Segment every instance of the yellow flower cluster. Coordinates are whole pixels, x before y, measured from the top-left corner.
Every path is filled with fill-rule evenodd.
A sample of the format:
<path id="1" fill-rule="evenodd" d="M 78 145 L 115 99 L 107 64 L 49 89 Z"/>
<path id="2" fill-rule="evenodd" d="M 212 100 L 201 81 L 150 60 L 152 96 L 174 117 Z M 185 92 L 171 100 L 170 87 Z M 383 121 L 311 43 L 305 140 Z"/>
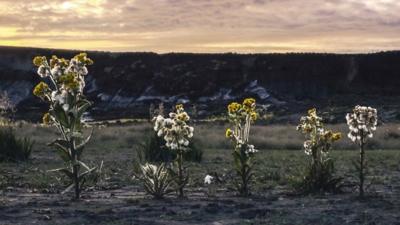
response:
<path id="1" fill-rule="evenodd" d="M 38 83 L 35 87 L 33 91 L 33 94 L 38 97 L 43 98 L 50 90 L 49 86 L 44 82 L 39 82 L 41 83 Z"/>
<path id="2" fill-rule="evenodd" d="M 86 53 L 81 53 L 79 54 L 74 57 L 77 61 L 86 65 L 91 65 L 93 64 L 93 60 L 92 60 L 89 58 L 88 58 Z"/>
<path id="3" fill-rule="evenodd" d="M 246 153 L 253 153 L 257 151 L 251 146 L 253 145 L 248 145 L 249 138 L 250 134 L 250 129 L 251 123 L 258 119 L 258 114 L 256 111 L 256 102 L 254 98 L 247 98 L 241 103 L 233 102 L 228 105 L 228 115 L 230 120 L 234 126 L 233 130 L 229 128 L 226 129 L 225 136 L 230 139 L 234 142 L 236 146 L 240 146 L 244 144 L 250 147 L 246 151 Z"/>
<path id="4" fill-rule="evenodd" d="M 246 98 L 243 102 L 242 104 L 235 102 L 230 103 L 228 106 L 228 112 L 229 116 L 233 119 L 243 119 L 247 117 L 248 116 L 250 116 L 251 121 L 253 121 L 257 120 L 258 116 L 257 112 L 256 111 L 256 102 L 254 98 Z"/>
<path id="5" fill-rule="evenodd" d="M 33 63 L 35 66 L 39 66 L 43 65 L 46 61 L 47 60 L 45 56 L 36 56 L 35 58 L 34 56 Z"/>
<path id="6" fill-rule="evenodd" d="M 75 73 L 72 72 L 59 76 L 57 81 L 62 85 L 63 85 L 64 88 L 73 90 L 77 90 L 80 86 L 79 80 L 78 79 L 78 75 Z"/>
<path id="7" fill-rule="evenodd" d="M 225 134 L 226 138 L 231 138 L 233 136 L 234 132 L 229 128 L 227 129 L 226 130 L 226 136 Z"/>
<path id="8" fill-rule="evenodd" d="M 45 113 L 43 116 L 42 120 L 43 122 L 43 124 L 47 125 L 51 124 L 52 121 L 51 116 L 49 113 Z"/>
<path id="9" fill-rule="evenodd" d="M 241 104 L 240 104 L 236 102 L 233 102 L 229 104 L 228 107 L 228 112 L 231 114 L 233 114 L 237 112 L 242 108 Z"/>
<path id="10" fill-rule="evenodd" d="M 254 111 L 256 104 L 255 106 L 255 102 L 256 102 L 254 98 L 246 98 L 243 102 L 243 106 L 246 111 L 249 112 L 250 112 Z"/>
<path id="11" fill-rule="evenodd" d="M 329 142 L 333 142 L 341 139 L 341 135 L 342 136 L 340 132 L 333 132 L 330 130 L 329 130 L 324 133 L 323 134 L 321 137 L 322 140 Z"/>
<path id="12" fill-rule="evenodd" d="M 50 67 L 53 68 L 57 65 L 64 68 L 65 66 L 66 68 L 69 64 L 69 60 L 67 60 L 64 58 L 59 58 L 56 56 L 54 54 L 50 60 Z"/>

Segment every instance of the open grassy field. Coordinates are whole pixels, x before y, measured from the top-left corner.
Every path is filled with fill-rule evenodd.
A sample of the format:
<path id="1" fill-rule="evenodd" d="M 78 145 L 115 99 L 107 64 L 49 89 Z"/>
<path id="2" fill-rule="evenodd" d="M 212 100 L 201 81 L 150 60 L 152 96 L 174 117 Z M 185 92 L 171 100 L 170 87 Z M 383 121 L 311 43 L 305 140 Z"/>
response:
<path id="1" fill-rule="evenodd" d="M 248 198 L 237 197 L 229 184 L 229 179 L 232 174 L 231 144 L 224 137 L 224 125 L 204 123 L 195 125 L 196 144 L 204 151 L 202 163 L 188 163 L 191 174 L 187 200 L 177 200 L 173 194 L 162 200 L 154 200 L 145 195 L 139 182 L 133 178 L 133 164 L 137 160 L 136 153 L 137 146 L 151 130 L 150 123 L 122 124 L 106 126 L 95 126 L 94 134 L 84 153 L 85 161 L 92 165 L 98 165 L 103 160 L 103 169 L 100 179 L 96 184 L 90 185 L 83 193 L 83 200 L 76 202 L 71 201 L 71 196 L 58 194 L 63 190 L 64 180 L 47 170 L 61 167 L 62 162 L 51 148 L 45 145 L 56 137 L 55 129 L 31 124 L 20 124 L 15 127 L 18 136 L 30 136 L 36 143 L 30 161 L 22 163 L 0 163 L 0 225 L 17 224 L 99 224 L 103 225 L 120 224 L 353 224 L 400 224 L 400 150 L 400 124 L 386 124 L 379 127 L 375 137 L 368 146 L 367 157 L 368 162 L 367 189 L 368 197 L 364 200 L 358 200 L 355 185 L 357 175 L 352 163 L 359 156 L 355 146 L 345 137 L 335 146 L 332 156 L 336 161 L 337 174 L 344 177 L 345 188 L 342 194 L 328 194 L 300 196 L 293 193 L 291 186 L 292 177 L 298 175 L 307 160 L 302 149 L 303 137 L 295 130 L 295 126 L 287 125 L 255 126 L 252 130 L 252 142 L 259 150 L 255 169 L 256 177 L 253 187 L 253 195 Z M 207 197 L 207 188 L 203 183 L 204 175 L 215 172 L 223 178 L 214 197 Z M 328 126 L 334 130 L 346 132 L 348 128 L 344 124 Z"/>

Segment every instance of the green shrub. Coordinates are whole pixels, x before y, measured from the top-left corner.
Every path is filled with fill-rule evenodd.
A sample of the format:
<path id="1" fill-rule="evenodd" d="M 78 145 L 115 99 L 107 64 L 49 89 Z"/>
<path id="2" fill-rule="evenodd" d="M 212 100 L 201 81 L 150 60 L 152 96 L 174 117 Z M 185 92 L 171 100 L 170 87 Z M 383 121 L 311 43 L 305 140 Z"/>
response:
<path id="1" fill-rule="evenodd" d="M 10 161 L 14 162 L 21 161 L 25 161 L 29 159 L 33 146 L 34 142 L 30 140 L 30 139 L 26 137 L 20 139 L 15 136 L 14 130 L 10 127 L 3 127 L 5 128 L 0 128 L 0 161 Z"/>
<path id="2" fill-rule="evenodd" d="M 334 163 L 333 159 L 329 158 L 322 163 L 312 164 L 310 162 L 298 176 L 291 179 L 291 184 L 294 188 L 294 189 L 300 193 L 308 194 L 309 193 L 322 193 L 326 192 L 333 193 L 338 193 L 342 192 L 343 184 L 343 178 L 334 175 L 335 171 Z"/>
<path id="3" fill-rule="evenodd" d="M 169 162 L 173 161 L 176 157 L 176 152 L 168 150 L 165 145 L 165 141 L 161 138 L 157 136 L 155 132 L 151 131 L 147 135 L 146 133 L 144 140 L 139 145 L 137 149 L 137 153 L 138 155 L 139 161 L 144 162 Z M 198 162 L 202 162 L 203 150 L 199 147 L 199 143 L 195 139 L 190 142 L 188 147 L 190 150 L 184 152 L 183 157 L 185 161 Z"/>

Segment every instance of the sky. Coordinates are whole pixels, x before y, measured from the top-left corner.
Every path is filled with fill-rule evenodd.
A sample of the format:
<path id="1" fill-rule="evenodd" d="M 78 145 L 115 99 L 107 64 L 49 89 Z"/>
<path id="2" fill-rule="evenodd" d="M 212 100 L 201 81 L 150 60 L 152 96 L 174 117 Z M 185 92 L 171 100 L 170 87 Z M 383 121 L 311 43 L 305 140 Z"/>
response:
<path id="1" fill-rule="evenodd" d="M 151 51 L 160 53 L 173 52 L 203 52 L 207 53 L 222 52 L 257 53 L 282 52 L 311 52 L 362 53 L 400 49 L 400 0 L 74 0 L 70 1 L 58 0 L 0 0 L 0 45 L 89 50 L 114 51 Z"/>

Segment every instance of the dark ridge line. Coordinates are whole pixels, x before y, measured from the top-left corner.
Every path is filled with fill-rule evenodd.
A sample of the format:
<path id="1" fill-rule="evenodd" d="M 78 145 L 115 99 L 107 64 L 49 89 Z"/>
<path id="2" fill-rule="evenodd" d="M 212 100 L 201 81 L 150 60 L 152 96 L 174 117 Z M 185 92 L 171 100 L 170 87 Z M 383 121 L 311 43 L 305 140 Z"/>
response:
<path id="1" fill-rule="evenodd" d="M 361 53 L 344 53 L 322 52 L 286 52 L 256 53 L 258 52 L 252 53 L 228 52 L 211 53 L 203 52 L 205 53 L 199 52 L 172 52 L 160 53 L 149 51 L 113 51 L 91 50 L 68 49 L 58 48 L 46 48 L 42 47 L 20 46 L 12 46 L 0 45 L 0 50 L 6 49 L 13 50 L 36 50 L 49 51 L 72 52 L 85 52 L 92 53 L 115 54 L 151 54 L 163 56 L 164 55 L 202 55 L 206 56 L 215 55 L 228 55 L 251 56 L 276 55 L 322 55 L 345 56 L 357 56 L 368 55 L 393 54 L 400 53 L 400 49 L 398 50 L 390 50 L 376 51 Z"/>

